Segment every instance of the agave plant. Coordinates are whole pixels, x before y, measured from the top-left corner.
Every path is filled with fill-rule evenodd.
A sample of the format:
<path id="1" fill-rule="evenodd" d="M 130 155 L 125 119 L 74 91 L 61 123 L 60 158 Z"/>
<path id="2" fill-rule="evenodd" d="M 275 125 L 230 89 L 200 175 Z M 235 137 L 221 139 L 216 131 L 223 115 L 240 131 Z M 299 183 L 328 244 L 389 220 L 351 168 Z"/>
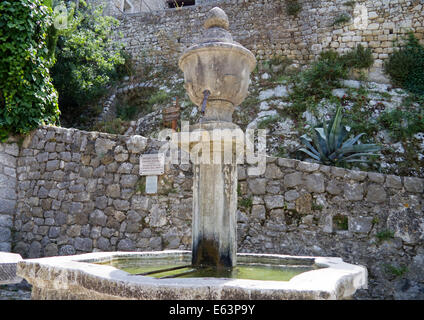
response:
<path id="1" fill-rule="evenodd" d="M 338 107 L 336 113 L 326 125 L 324 122 L 323 127 L 314 128 L 315 135 L 312 139 L 306 135 L 301 136 L 300 138 L 302 142 L 307 148 L 300 148 L 299 150 L 307 154 L 321 163 L 331 165 L 339 165 L 343 163 L 360 162 L 371 162 L 361 158 L 366 157 L 379 155 L 373 152 L 378 152 L 382 148 L 375 144 L 356 144 L 365 133 L 362 133 L 345 141 L 348 131 L 345 126 L 341 124 L 342 116 L 342 108 Z"/>

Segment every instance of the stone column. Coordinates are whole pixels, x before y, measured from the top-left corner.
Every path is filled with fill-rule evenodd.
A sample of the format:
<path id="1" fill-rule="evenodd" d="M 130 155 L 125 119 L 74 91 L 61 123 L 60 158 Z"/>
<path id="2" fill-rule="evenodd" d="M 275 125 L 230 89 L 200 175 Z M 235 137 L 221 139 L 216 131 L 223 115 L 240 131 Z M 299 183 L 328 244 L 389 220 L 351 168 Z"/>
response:
<path id="1" fill-rule="evenodd" d="M 237 242 L 236 233 L 236 218 L 235 214 L 237 207 L 237 166 L 232 164 L 206 165 L 194 165 L 193 190 L 193 214 L 192 261 L 193 265 L 210 265 L 220 267 L 231 267 L 236 264 L 236 246 Z"/>

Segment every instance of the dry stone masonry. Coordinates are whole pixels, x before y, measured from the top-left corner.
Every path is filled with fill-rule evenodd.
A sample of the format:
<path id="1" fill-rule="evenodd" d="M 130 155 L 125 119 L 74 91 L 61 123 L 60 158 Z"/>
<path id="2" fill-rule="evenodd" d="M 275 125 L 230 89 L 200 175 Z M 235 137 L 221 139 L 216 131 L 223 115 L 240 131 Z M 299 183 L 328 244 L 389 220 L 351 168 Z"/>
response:
<path id="1" fill-rule="evenodd" d="M 156 153 L 163 143 L 139 136 L 122 136 L 52 127 L 42 127 L 31 134 L 19 149 L 18 144 L 0 144 L 1 156 L 1 206 L 0 223 L 2 250 L 21 254 L 23 258 L 30 258 L 101 251 L 138 251 L 172 249 L 190 249 L 191 239 L 192 186 L 192 165 L 166 166 L 165 174 L 159 177 L 158 194 L 148 195 L 144 194 L 144 177 L 139 176 L 139 158 L 142 153 Z M 266 172 L 260 176 L 250 176 L 246 166 L 238 166 L 238 187 L 239 201 L 237 215 L 238 252 L 275 253 L 295 255 L 337 256 L 349 263 L 365 265 L 370 273 L 369 290 L 358 294 L 359 298 L 423 298 L 424 238 L 423 188 L 424 179 L 363 172 L 280 158 L 268 158 Z"/>
<path id="2" fill-rule="evenodd" d="M 331 49 L 344 52 L 360 44 L 371 48 L 376 59 L 375 68 L 381 68 L 384 61 L 393 50 L 393 42 L 412 30 L 418 39 L 424 40 L 424 3 L 420 0 L 383 0 L 379 1 L 369 0 L 352 1 L 340 0 L 298 0 L 302 7 L 296 16 L 287 14 L 286 1 L 253 0 L 253 1 L 237 0 L 201 2 L 194 6 L 188 6 L 177 9 L 156 10 L 129 14 L 118 13 L 117 17 L 121 23 L 119 29 L 122 33 L 126 49 L 140 61 L 147 57 L 147 61 L 157 63 L 175 61 L 184 49 L 196 42 L 201 35 L 201 19 L 214 6 L 218 5 L 228 14 L 231 24 L 230 31 L 234 39 L 254 53 L 258 60 L 270 59 L 275 56 L 287 57 L 301 63 L 307 63 L 314 59 L 322 50 Z"/>
<path id="3" fill-rule="evenodd" d="M 19 154 L 19 146 L 13 142 L 11 143 L 0 143 L 0 251 L 10 252 L 11 248 L 12 238 L 13 216 L 15 212 L 16 198 L 17 200 L 16 188 L 17 184 L 16 179 L 17 158 Z"/>
<path id="4" fill-rule="evenodd" d="M 28 146 L 22 150 L 22 155 L 18 161 L 18 196 L 14 226 L 16 233 L 13 251 L 21 253 L 25 257 L 33 257 L 74 254 L 79 252 L 144 250 L 149 249 L 160 250 L 164 247 L 173 248 L 186 247 L 191 240 L 187 225 L 191 218 L 191 185 L 189 168 L 181 169 L 169 169 L 167 175 L 161 177 L 159 185 L 159 195 L 151 196 L 144 196 L 144 180 L 139 175 L 139 158 L 142 153 L 155 153 L 161 144 L 139 136 L 116 136 L 99 133 L 92 133 L 69 129 L 47 127 L 36 131 L 27 141 Z"/>

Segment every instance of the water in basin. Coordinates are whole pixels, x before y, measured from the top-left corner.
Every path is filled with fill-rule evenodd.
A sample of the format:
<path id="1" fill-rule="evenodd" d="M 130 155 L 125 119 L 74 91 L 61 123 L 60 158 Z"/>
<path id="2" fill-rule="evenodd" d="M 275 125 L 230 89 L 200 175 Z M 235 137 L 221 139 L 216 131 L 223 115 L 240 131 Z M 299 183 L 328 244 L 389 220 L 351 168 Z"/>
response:
<path id="1" fill-rule="evenodd" d="M 270 281 L 287 281 L 299 274 L 304 272 L 313 270 L 318 268 L 316 266 L 306 265 L 276 265 L 253 263 L 245 264 L 241 263 L 231 269 L 218 269 L 210 267 L 194 267 L 182 261 L 168 261 L 160 263 L 149 263 L 145 261 L 136 261 L 133 259 L 118 259 L 97 264 L 110 265 L 117 268 L 132 274 L 140 274 L 157 278 L 220 278 L 243 279 Z"/>

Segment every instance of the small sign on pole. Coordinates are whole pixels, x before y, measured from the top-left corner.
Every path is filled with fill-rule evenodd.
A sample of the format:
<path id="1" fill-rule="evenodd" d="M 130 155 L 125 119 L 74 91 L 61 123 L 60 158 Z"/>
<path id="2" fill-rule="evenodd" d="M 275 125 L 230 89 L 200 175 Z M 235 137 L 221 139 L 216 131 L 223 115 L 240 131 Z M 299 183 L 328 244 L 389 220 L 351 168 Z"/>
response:
<path id="1" fill-rule="evenodd" d="M 175 104 L 174 106 L 163 109 L 163 115 L 162 113 L 163 119 L 163 123 L 165 127 L 168 123 L 171 123 L 171 128 L 174 130 L 178 129 L 177 128 L 177 122 L 180 116 L 180 107 L 178 101 L 178 97 L 177 97 L 173 100 L 175 100 Z"/>

